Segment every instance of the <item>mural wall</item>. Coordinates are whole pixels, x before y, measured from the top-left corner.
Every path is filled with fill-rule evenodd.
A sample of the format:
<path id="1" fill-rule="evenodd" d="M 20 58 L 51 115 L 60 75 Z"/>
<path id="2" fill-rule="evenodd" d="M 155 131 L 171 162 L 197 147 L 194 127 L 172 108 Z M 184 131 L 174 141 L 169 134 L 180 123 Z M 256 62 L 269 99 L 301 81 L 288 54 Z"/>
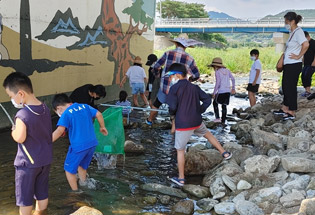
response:
<path id="1" fill-rule="evenodd" d="M 155 0 L 56 0 L 52 1 L 46 0 L 0 0 L 0 21 L 1 25 L 0 36 L 0 83 L 10 72 L 18 71 L 29 75 L 33 82 L 35 91 L 37 96 L 42 96 L 71 91 L 77 87 L 87 83 L 100 84 L 107 86 L 118 85 L 124 74 L 132 63 L 132 59 L 139 54 L 145 62 L 146 56 L 153 52 L 154 26 Z M 0 94 L 0 102 L 9 100 L 3 90 Z"/>

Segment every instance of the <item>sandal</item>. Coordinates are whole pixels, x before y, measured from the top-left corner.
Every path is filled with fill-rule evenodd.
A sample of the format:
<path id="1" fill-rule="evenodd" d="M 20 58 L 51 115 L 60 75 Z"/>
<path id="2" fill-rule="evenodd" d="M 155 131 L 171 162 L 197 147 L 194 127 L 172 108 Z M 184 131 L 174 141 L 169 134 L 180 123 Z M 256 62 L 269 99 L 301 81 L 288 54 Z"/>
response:
<path id="1" fill-rule="evenodd" d="M 174 177 L 170 179 L 172 182 L 180 186 L 184 186 L 185 184 L 185 179 L 180 179 L 176 177 Z"/>
<path id="2" fill-rule="evenodd" d="M 222 153 L 222 158 L 223 156 L 224 160 L 228 160 L 232 158 L 232 153 L 230 152 L 224 151 L 226 152 Z M 226 156 L 227 155 L 229 156 Z"/>

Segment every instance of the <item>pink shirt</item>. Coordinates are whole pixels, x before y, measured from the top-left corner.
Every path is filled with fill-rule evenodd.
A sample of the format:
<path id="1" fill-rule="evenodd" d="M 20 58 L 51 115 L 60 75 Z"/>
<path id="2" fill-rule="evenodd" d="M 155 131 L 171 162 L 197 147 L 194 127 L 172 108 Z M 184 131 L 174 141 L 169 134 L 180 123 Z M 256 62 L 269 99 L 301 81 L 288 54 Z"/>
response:
<path id="1" fill-rule="evenodd" d="M 227 69 L 225 68 L 221 68 L 217 70 L 215 74 L 216 80 L 216 82 L 213 94 L 219 94 L 226 93 L 230 93 L 231 91 L 230 78 L 232 82 L 232 89 L 235 89 L 235 79 L 231 72 Z"/>

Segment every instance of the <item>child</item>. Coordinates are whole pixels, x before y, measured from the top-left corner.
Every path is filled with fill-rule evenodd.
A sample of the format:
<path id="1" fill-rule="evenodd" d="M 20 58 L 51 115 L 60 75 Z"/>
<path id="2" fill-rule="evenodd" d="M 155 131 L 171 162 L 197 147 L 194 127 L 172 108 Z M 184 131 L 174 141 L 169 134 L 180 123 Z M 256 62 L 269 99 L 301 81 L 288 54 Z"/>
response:
<path id="1" fill-rule="evenodd" d="M 123 116 L 127 116 L 131 111 L 130 107 L 131 105 L 131 104 L 127 99 L 128 95 L 126 91 L 122 90 L 124 91 L 120 91 L 119 97 L 119 101 L 116 102 L 116 105 L 122 106 L 126 106 L 128 108 L 123 108 L 123 112 L 122 110 Z"/>
<path id="2" fill-rule="evenodd" d="M 98 111 L 90 106 L 85 104 L 72 103 L 70 98 L 65 94 L 58 94 L 53 97 L 52 105 L 53 109 L 60 118 L 57 125 L 57 129 L 53 133 L 53 143 L 67 130 L 69 134 L 70 145 L 64 165 L 66 176 L 72 191 L 79 192 L 77 181 L 76 173 L 78 173 L 80 185 L 85 187 L 86 181 L 87 170 L 91 161 L 97 144 L 98 144 L 94 130 L 93 119 L 96 117 L 100 125 L 100 132 L 105 136 L 108 134 L 102 114 Z"/>
<path id="3" fill-rule="evenodd" d="M 213 100 L 214 98 L 213 104 L 215 115 L 216 118 L 214 122 L 218 122 L 224 124 L 225 124 L 227 112 L 227 105 L 229 105 L 229 102 L 231 93 L 235 95 L 235 79 L 229 70 L 224 67 L 226 66 L 224 66 L 221 58 L 214 58 L 211 65 L 209 65 L 209 67 L 213 67 L 215 71 L 216 82 L 215 87 L 213 93 Z M 222 118 L 220 119 L 218 104 L 222 104 Z M 231 92 L 230 80 L 231 78 L 232 84 L 232 90 Z"/>
<path id="4" fill-rule="evenodd" d="M 262 65 L 259 59 L 259 52 L 257 49 L 253 49 L 250 53 L 250 58 L 253 62 L 250 73 L 249 82 L 247 89 L 249 97 L 250 102 L 250 106 L 253 107 L 256 103 L 256 93 L 258 92 L 259 86 L 261 82 L 261 75 Z"/>
<path id="5" fill-rule="evenodd" d="M 14 72 L 7 76 L 4 81 L 3 85 L 12 102 L 15 107 L 20 109 L 15 116 L 15 125 L 12 129 L 12 137 L 18 144 L 18 151 L 14 162 L 15 170 L 16 203 L 19 207 L 20 215 L 31 215 L 33 207 L 33 200 L 36 199 L 36 206 L 34 214 L 41 215 L 47 214 L 48 196 L 48 186 L 50 167 L 53 155 L 52 150 L 52 125 L 50 112 L 48 107 L 34 96 L 31 81 L 24 73 Z M 25 151 L 22 146 L 23 143 L 26 149 Z M 28 152 L 30 156 L 27 155 Z"/>
<path id="6" fill-rule="evenodd" d="M 154 101 L 156 97 L 157 92 L 159 88 L 159 81 L 158 84 L 154 84 L 156 78 L 154 72 L 154 66 L 156 62 L 158 59 L 156 55 L 154 54 L 150 54 L 147 59 L 146 66 L 149 66 L 148 75 L 149 73 L 149 80 L 147 85 L 146 90 L 148 93 L 148 100 L 151 108 L 153 104 L 152 101 Z"/>
<path id="7" fill-rule="evenodd" d="M 120 86 L 122 88 L 124 83 L 125 83 L 127 77 L 128 77 L 132 88 L 133 101 L 135 106 L 138 107 L 139 107 L 138 99 L 137 98 L 137 94 L 140 93 L 140 95 L 146 107 L 147 106 L 149 105 L 146 97 L 144 93 L 145 91 L 145 82 L 147 82 L 147 78 L 144 70 L 142 67 L 141 57 L 137 56 L 134 61 L 134 65 L 129 68 L 126 74 L 122 80 Z"/>
<path id="8" fill-rule="evenodd" d="M 175 177 L 170 180 L 180 186 L 183 186 L 185 182 L 184 176 L 185 154 L 186 145 L 193 134 L 194 134 L 200 137 L 204 137 L 219 150 L 219 151 L 226 160 L 231 158 L 232 156 L 231 152 L 226 152 L 217 140 L 210 132 L 202 121 L 202 114 L 211 105 L 211 97 L 203 91 L 197 86 L 190 83 L 187 79 L 187 71 L 184 64 L 175 63 L 171 65 L 167 74 L 174 85 L 171 87 L 168 95 L 166 101 L 169 106 L 169 111 L 172 119 L 175 120 L 175 147 L 177 150 L 177 159 L 178 163 L 179 177 Z M 199 104 L 201 100 L 202 105 Z"/>

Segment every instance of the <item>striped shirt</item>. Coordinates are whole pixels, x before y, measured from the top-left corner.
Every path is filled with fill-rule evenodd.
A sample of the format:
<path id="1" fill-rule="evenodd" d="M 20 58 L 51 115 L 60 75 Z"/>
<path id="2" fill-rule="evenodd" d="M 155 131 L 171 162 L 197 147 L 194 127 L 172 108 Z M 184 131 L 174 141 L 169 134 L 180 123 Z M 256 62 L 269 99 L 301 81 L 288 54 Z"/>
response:
<path id="1" fill-rule="evenodd" d="M 180 47 L 177 47 L 176 49 L 165 52 L 163 55 L 157 62 L 154 66 L 154 70 L 156 75 L 157 75 L 160 68 L 164 65 L 165 65 L 161 76 L 161 82 L 160 89 L 161 89 L 163 93 L 167 94 L 169 93 L 171 80 L 170 81 L 169 77 L 165 77 L 166 72 L 168 72 L 169 67 L 174 63 L 181 63 L 185 65 L 188 73 L 190 75 L 195 79 L 198 79 L 200 76 L 200 74 L 193 57 L 186 53 L 184 49 Z"/>

